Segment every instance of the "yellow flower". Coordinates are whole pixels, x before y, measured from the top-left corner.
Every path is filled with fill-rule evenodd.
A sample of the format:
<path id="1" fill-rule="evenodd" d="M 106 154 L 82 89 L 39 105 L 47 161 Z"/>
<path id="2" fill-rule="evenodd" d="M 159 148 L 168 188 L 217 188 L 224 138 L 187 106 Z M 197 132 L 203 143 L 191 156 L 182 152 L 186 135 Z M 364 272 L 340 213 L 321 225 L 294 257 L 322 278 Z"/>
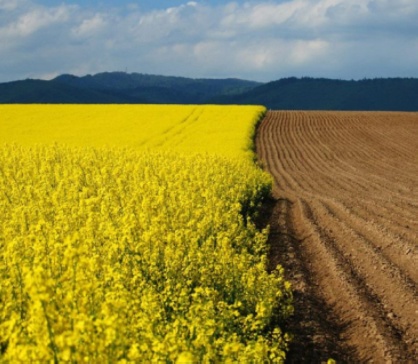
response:
<path id="1" fill-rule="evenodd" d="M 181 352 L 176 361 L 176 364 L 193 364 L 197 363 L 192 353 L 187 351 L 185 352 Z"/>
<path id="2" fill-rule="evenodd" d="M 288 343 L 287 334 L 280 331 L 269 332 L 270 319 L 279 311 L 283 317 L 291 312 L 290 288 L 279 268 L 273 275 L 265 272 L 267 231 L 261 232 L 254 227 L 253 215 L 259 203 L 271 187 L 271 179 L 252 163 L 251 139 L 257 119 L 265 112 L 263 107 L 209 106 L 93 105 L 22 106 L 0 105 L 0 217 L 0 343 L 8 342 L 0 356 L 0 362 L 51 362 L 58 361 L 91 362 L 251 362 L 270 359 L 281 363 Z M 20 144 L 4 145 L 9 140 L 16 140 Z M 17 119 L 21 128 L 14 128 Z"/>

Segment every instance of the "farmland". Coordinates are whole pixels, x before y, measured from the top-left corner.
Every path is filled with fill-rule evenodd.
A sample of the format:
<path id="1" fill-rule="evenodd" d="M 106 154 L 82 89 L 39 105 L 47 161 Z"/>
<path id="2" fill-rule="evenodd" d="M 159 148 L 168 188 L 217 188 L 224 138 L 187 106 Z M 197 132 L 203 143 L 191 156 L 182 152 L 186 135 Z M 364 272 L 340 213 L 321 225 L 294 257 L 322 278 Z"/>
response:
<path id="1" fill-rule="evenodd" d="M 283 363 L 290 337 L 280 326 L 293 311 L 290 284 L 284 279 L 282 267 L 267 273 L 267 231 L 261 231 L 253 224 L 257 207 L 270 192 L 272 179 L 253 164 L 252 146 L 256 123 L 266 110 L 262 107 L 160 106 L 5 105 L 0 107 L 0 253 L 0 362 L 115 362 L 249 362 L 259 360 Z"/>
<path id="2" fill-rule="evenodd" d="M 262 360 L 283 363 L 326 362 L 329 357 L 344 362 L 412 362 L 418 355 L 417 257 L 418 253 L 418 113 L 367 112 L 269 111 L 256 129 L 256 125 L 265 112 L 264 107 L 173 105 L 0 105 L 0 278 L 0 360 L 72 362 L 249 362 Z M 254 134 L 258 160 L 270 176 L 254 166 Z M 272 188 L 272 197 L 256 215 Z"/>
<path id="3" fill-rule="evenodd" d="M 88 146 L 97 148 L 106 147 L 121 147 L 136 150 L 168 150 L 180 153 L 207 153 L 240 158 L 251 155 L 252 138 L 256 122 L 264 112 L 264 107 L 256 106 L 228 106 L 160 105 L 0 105 L 0 144 L 15 142 L 23 146 L 32 146 L 37 144 L 50 145 L 57 143 L 72 147 Z"/>
<path id="4" fill-rule="evenodd" d="M 314 112 L 279 111 L 268 113 L 258 129 L 256 145 L 260 160 L 274 177 L 273 191 L 275 199 L 271 205 L 270 264 L 282 263 L 286 270 L 288 279 L 293 283 L 296 315 L 291 326 L 296 335 L 288 362 L 320 362 L 330 356 L 348 362 L 414 362 L 418 355 L 418 297 L 417 292 L 418 274 L 418 113 L 343 112 Z"/>

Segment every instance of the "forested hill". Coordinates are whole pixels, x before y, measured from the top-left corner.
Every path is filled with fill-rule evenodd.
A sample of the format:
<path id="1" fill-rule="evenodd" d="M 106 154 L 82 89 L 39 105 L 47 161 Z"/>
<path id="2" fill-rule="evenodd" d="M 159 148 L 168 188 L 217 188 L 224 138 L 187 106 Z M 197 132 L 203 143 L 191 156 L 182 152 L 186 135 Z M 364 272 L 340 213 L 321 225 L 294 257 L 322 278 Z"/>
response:
<path id="1" fill-rule="evenodd" d="M 287 78 L 276 81 L 270 82 L 238 95 L 215 98 L 213 101 L 218 103 L 257 104 L 262 104 L 271 109 L 320 110 L 361 110 L 392 111 L 418 111 L 418 78 L 391 78 L 369 79 L 354 81 L 335 80 L 319 78 Z"/>
<path id="2" fill-rule="evenodd" d="M 214 97 L 227 96 L 245 92 L 262 84 L 257 82 L 235 79 L 195 79 L 180 77 L 149 75 L 134 73 L 130 74 L 122 72 L 108 72 L 80 77 L 69 75 L 62 75 L 50 81 L 33 80 L 31 79 L 0 84 L 0 103 L 129 103 L 181 104 L 194 104 L 205 103 Z"/>
<path id="3" fill-rule="evenodd" d="M 257 104 L 264 105 L 271 109 L 318 110 L 370 110 L 393 111 L 418 111 L 418 78 L 390 78 L 368 79 L 356 81 L 337 80 L 321 78 L 286 78 L 262 84 L 257 82 L 237 79 L 195 79 L 180 77 L 149 75 L 134 73 L 130 74 L 122 72 L 108 72 L 80 77 L 69 75 L 62 75 L 50 81 L 26 80 L 4 83 L 0 83 L 0 103 L 143 103 L 166 104 Z"/>

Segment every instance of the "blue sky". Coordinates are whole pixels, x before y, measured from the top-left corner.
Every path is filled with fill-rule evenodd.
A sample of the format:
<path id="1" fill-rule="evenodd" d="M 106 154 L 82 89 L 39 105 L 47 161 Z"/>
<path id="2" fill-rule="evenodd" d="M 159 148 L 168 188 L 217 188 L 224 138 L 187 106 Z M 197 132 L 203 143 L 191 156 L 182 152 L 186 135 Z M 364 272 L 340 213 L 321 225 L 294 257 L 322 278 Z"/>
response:
<path id="1" fill-rule="evenodd" d="M 418 0 L 291 0 L 233 1 L 182 0 L 162 1 L 96 0 L 92 1 L 56 0 L 0 0 L 0 82 L 29 78 L 49 79 L 63 73 L 82 75 L 108 71 L 122 71 L 204 78 L 217 78 L 234 77 L 262 81 L 268 81 L 291 76 L 304 76 L 355 79 L 379 77 L 418 77 Z"/>

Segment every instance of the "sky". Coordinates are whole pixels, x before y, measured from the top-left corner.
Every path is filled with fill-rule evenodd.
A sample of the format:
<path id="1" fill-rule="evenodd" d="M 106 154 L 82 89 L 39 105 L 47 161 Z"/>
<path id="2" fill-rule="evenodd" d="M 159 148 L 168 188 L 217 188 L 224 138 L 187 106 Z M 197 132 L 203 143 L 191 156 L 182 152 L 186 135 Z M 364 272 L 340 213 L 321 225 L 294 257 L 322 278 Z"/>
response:
<path id="1" fill-rule="evenodd" d="M 344 79 L 357 79 L 381 77 L 418 77 L 418 0 L 265 0 L 260 1 L 156 0 L 151 1 L 111 0 L 78 1 L 73 0 L 0 0 L 0 83 L 28 78 L 51 79 L 64 72 L 80 76 L 102 72 L 120 71 L 202 78 L 238 78 L 265 82 L 287 77 L 320 77 Z"/>

